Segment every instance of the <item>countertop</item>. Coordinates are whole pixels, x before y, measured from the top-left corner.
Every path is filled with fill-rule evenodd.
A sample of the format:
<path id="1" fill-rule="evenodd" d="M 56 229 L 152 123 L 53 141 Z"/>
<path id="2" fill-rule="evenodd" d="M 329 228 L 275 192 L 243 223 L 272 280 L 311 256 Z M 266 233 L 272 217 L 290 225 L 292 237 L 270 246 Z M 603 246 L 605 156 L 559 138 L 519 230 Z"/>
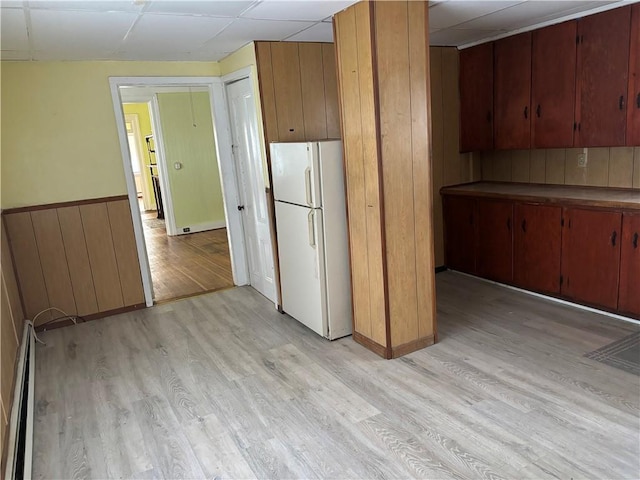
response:
<path id="1" fill-rule="evenodd" d="M 629 210 L 640 210 L 640 189 L 627 189 L 595 187 L 535 184 L 496 182 L 488 182 L 484 181 L 458 185 L 442 187 L 440 191 L 441 195 L 453 195 L 511 199 L 536 203 L 602 207 Z"/>

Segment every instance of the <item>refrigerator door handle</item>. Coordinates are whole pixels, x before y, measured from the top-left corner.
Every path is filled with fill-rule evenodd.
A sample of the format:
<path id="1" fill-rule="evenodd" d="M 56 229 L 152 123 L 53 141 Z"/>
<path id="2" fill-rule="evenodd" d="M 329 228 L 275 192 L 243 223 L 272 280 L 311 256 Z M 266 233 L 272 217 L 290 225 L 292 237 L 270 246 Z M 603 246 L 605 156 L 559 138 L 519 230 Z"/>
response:
<path id="1" fill-rule="evenodd" d="M 308 232 L 309 244 L 310 246 L 315 248 L 316 244 L 315 237 L 314 214 L 314 210 L 311 210 L 308 215 Z"/>
<path id="2" fill-rule="evenodd" d="M 308 167 L 305 170 L 305 179 L 306 197 L 306 201 L 309 206 L 313 206 L 312 202 L 311 181 L 311 169 L 312 168 Z"/>

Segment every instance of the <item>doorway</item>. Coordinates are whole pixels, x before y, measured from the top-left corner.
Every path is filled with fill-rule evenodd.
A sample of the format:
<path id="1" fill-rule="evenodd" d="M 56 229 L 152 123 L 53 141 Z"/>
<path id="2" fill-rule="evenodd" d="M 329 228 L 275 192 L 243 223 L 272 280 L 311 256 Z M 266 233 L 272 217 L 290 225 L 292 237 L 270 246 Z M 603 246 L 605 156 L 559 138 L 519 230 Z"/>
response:
<path id="1" fill-rule="evenodd" d="M 227 239 L 226 224 L 210 108 L 209 94 L 205 88 L 185 87 L 149 87 L 123 88 L 120 93 L 127 131 L 128 141 L 153 286 L 153 298 L 156 303 L 231 287 L 234 285 Z M 169 204 L 166 209 L 172 212 L 172 216 L 165 216 L 165 203 Z"/>
<path id="2" fill-rule="evenodd" d="M 145 243 L 145 235 L 140 206 L 138 202 L 130 156 L 122 106 L 121 89 L 139 87 L 169 88 L 180 87 L 190 90 L 205 89 L 209 96 L 209 111 L 213 121 L 210 129 L 213 134 L 223 201 L 230 268 L 234 284 L 258 286 L 262 291 L 269 292 L 268 288 L 261 288 L 256 279 L 252 283 L 247 252 L 247 240 L 252 233 L 252 228 L 242 207 L 246 204 L 261 204 L 262 212 L 267 212 L 264 174 L 260 183 L 246 179 L 242 180 L 242 186 L 253 185 L 252 195 L 256 195 L 257 199 L 250 198 L 247 192 L 240 189 L 241 181 L 237 171 L 233 145 L 229 105 L 226 94 L 225 84 L 239 78 L 198 77 L 110 77 L 110 84 L 127 186 L 129 201 L 132 213 L 136 242 L 147 306 L 154 305 L 153 282 L 150 265 L 149 249 Z M 261 165 L 264 158 L 261 145 L 262 139 L 258 134 L 258 112 L 255 107 L 255 90 L 257 83 L 254 71 L 242 75 L 251 79 L 253 108 L 250 112 L 252 125 L 245 128 L 249 139 L 246 148 L 253 150 L 247 157 Z M 256 264 L 271 266 L 263 271 L 263 276 L 273 278 L 273 250 L 269 236 L 262 246 L 263 261 Z M 151 99 L 151 118 L 154 129 L 156 155 L 163 157 L 162 129 L 158 129 L 155 101 Z M 169 220 L 175 213 L 163 196 L 162 204 L 165 210 L 166 228 L 171 229 L 173 224 L 178 229 L 182 228 L 178 222 Z M 163 161 L 158 161 L 158 168 L 161 187 L 171 196 L 171 185 L 163 168 Z M 170 160 L 164 167 L 166 171 L 172 168 L 182 169 Z M 277 305 L 274 292 L 268 296 Z M 181 235 L 175 238 L 196 238 Z M 255 172 L 260 172 L 261 168 L 254 168 Z M 181 232 L 190 234 L 194 232 Z"/>

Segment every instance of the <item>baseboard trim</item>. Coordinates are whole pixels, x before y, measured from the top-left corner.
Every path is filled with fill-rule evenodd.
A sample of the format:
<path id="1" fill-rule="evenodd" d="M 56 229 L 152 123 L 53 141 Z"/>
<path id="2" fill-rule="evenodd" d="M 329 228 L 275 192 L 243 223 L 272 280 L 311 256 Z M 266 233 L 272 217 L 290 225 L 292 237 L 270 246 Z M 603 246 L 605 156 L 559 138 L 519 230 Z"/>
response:
<path id="1" fill-rule="evenodd" d="M 640 320 L 603 310 L 570 301 L 560 298 L 535 292 L 510 285 L 498 282 L 477 276 L 454 270 L 451 270 L 451 272 L 483 281 L 483 282 L 501 286 L 506 288 L 533 296 L 541 298 L 557 303 L 569 306 L 590 312 L 599 314 L 620 320 L 640 325 Z"/>
<path id="2" fill-rule="evenodd" d="M 354 331 L 352 334 L 352 337 L 355 342 L 370 350 L 381 357 L 387 359 L 391 359 L 391 353 L 390 349 L 370 339 L 359 333 Z"/>
<path id="3" fill-rule="evenodd" d="M 429 336 L 418 339 L 414 341 L 403 344 L 392 348 L 392 358 L 397 358 L 421 349 L 430 346 L 434 344 L 434 335 L 429 335 Z"/>
<path id="4" fill-rule="evenodd" d="M 146 308 L 146 304 L 144 303 L 137 304 L 107 311 L 100 312 L 80 317 L 78 323 L 82 323 L 95 320 L 128 312 L 144 308 Z M 40 332 L 68 326 L 75 324 L 72 320 L 62 320 L 62 321 L 35 326 L 35 331 Z"/>
<path id="5" fill-rule="evenodd" d="M 218 229 L 227 227 L 226 221 L 222 220 L 223 221 L 207 222 L 203 223 L 184 227 L 176 227 L 177 231 L 176 236 L 181 235 L 186 235 L 205 231 Z M 183 232 L 182 229 L 184 228 L 188 228 L 191 230 L 188 232 Z"/>

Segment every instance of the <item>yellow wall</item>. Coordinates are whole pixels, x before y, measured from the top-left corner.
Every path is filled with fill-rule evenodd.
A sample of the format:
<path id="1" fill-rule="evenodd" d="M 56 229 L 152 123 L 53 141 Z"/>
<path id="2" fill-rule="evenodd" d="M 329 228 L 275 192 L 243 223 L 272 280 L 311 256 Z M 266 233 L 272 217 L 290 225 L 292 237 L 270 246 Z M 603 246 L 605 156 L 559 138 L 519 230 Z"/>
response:
<path id="1" fill-rule="evenodd" d="M 640 188 L 640 147 L 605 147 L 587 149 L 587 166 L 582 168 L 578 164 L 578 155 L 584 151 L 580 148 L 521 150 L 486 152 L 477 155 L 482 158 L 482 179 L 489 180 L 515 182 L 597 186 L 608 187 Z"/>
<path id="2" fill-rule="evenodd" d="M 257 62 L 254 42 L 251 42 L 235 52 L 221 60 L 219 64 L 221 75 L 226 75 L 247 67 L 250 67 L 253 80 L 254 96 L 256 104 L 256 110 L 258 118 L 258 129 L 263 167 L 263 171 L 265 186 L 269 185 L 268 171 L 266 155 L 266 150 L 262 114 L 262 109 L 260 97 L 260 91 L 258 79 Z"/>
<path id="3" fill-rule="evenodd" d="M 1 151 L 2 164 L 1 173 L 2 188 L 0 206 L 6 208 L 126 194 L 126 186 L 108 78 L 112 76 L 216 76 L 220 74 L 219 64 L 214 62 L 106 62 L 2 62 L 1 75 L 2 134 Z"/>
<path id="4" fill-rule="evenodd" d="M 123 105 L 124 114 L 132 114 L 137 115 L 140 129 L 140 137 L 139 149 L 142 155 L 141 162 L 141 173 L 143 180 L 146 184 L 147 191 L 150 192 L 151 198 L 150 197 L 151 204 L 155 207 L 155 199 L 153 193 L 153 188 L 150 169 L 145 166 L 150 162 L 149 158 L 145 137 L 152 134 L 152 130 L 148 103 L 128 103 Z"/>
<path id="5" fill-rule="evenodd" d="M 209 96 L 208 92 L 181 93 L 157 93 L 159 117 L 161 126 L 168 180 L 170 185 L 175 224 L 179 231 L 186 227 L 192 228 L 204 224 L 222 226 L 225 222 L 224 206 L 214 139 Z M 177 170 L 173 167 L 177 161 L 183 166 Z"/>

